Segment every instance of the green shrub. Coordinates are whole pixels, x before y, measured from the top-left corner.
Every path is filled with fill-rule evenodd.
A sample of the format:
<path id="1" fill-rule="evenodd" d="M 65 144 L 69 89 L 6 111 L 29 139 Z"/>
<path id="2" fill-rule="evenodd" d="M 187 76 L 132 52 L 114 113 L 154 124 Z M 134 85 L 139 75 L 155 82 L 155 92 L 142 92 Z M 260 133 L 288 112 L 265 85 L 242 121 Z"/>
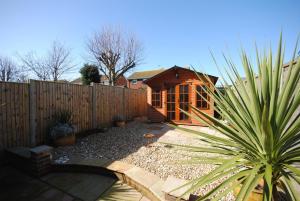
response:
<path id="1" fill-rule="evenodd" d="M 115 115 L 113 118 L 114 123 L 115 122 L 118 122 L 125 121 L 125 119 L 123 115 Z"/>
<path id="2" fill-rule="evenodd" d="M 91 85 L 89 84 L 93 82 L 95 83 L 99 83 L 100 81 L 100 76 L 99 71 L 97 67 L 97 66 L 89 64 L 84 64 L 84 67 L 80 69 L 81 76 L 82 82 L 82 83 L 86 85 Z"/>
<path id="3" fill-rule="evenodd" d="M 300 90 L 298 86 L 300 79 L 300 59 L 295 60 L 296 47 L 285 78 L 282 76 L 283 72 L 284 53 L 282 49 L 282 40 L 280 36 L 277 56 L 273 57 L 272 51 L 266 54 L 257 53 L 257 61 L 258 75 L 254 71 L 254 66 L 244 51 L 241 55 L 242 63 L 246 76 L 245 81 L 240 75 L 231 59 L 225 58 L 230 70 L 227 75 L 229 79 L 223 79 L 222 83 L 225 89 L 224 94 L 216 88 L 207 91 L 217 104 L 216 109 L 225 119 L 228 123 L 215 118 L 192 106 L 192 110 L 200 115 L 190 115 L 194 118 L 202 122 L 211 128 L 224 135 L 224 137 L 179 127 L 177 129 L 196 134 L 202 140 L 206 142 L 207 146 L 175 146 L 183 147 L 191 152 L 201 152 L 215 154 L 210 157 L 194 157 L 191 162 L 218 165 L 215 169 L 210 173 L 190 182 L 192 186 L 188 193 L 222 178 L 223 182 L 198 200 L 205 200 L 209 198 L 218 200 L 240 185 L 241 187 L 236 200 L 247 200 L 259 182 L 263 180 L 263 194 L 264 200 L 280 200 L 279 192 L 284 192 L 289 200 L 299 200 L 299 191 L 297 192 L 293 183 L 300 185 L 300 171 L 296 164 L 300 162 L 300 114 L 297 110 L 300 106 Z M 209 81 L 208 76 L 205 81 Z"/>
<path id="4" fill-rule="evenodd" d="M 67 136 L 74 135 L 75 129 L 72 123 L 72 112 L 71 112 L 67 110 L 63 110 L 58 112 L 53 115 L 53 122 L 51 128 L 50 126 L 50 131 L 49 136 L 50 140 L 54 140 L 59 138 Z"/>
<path id="5" fill-rule="evenodd" d="M 72 112 L 68 110 L 62 110 L 58 112 L 53 115 L 54 124 L 59 124 L 57 123 L 63 124 L 67 124 L 72 125 Z"/>

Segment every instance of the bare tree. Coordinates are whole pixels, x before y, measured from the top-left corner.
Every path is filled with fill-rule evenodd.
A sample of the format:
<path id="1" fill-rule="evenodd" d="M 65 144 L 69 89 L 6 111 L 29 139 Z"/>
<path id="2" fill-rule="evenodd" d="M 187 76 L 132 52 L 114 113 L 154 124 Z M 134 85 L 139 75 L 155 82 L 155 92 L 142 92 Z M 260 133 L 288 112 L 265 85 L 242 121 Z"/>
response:
<path id="1" fill-rule="evenodd" d="M 93 59 L 93 62 L 97 65 L 99 69 L 104 75 L 108 77 L 109 83 L 110 85 L 114 85 L 120 76 L 123 76 L 124 74 L 138 65 L 139 65 L 142 60 L 143 49 L 141 44 L 135 36 L 131 34 L 126 34 L 124 31 L 110 27 L 104 27 L 101 32 L 97 32 L 89 39 L 87 44 L 88 52 Z"/>
<path id="2" fill-rule="evenodd" d="M 0 80 L 3 81 L 18 81 L 21 76 L 21 71 L 20 69 L 15 62 L 11 59 L 10 58 L 1 56 L 0 59 Z"/>
<path id="3" fill-rule="evenodd" d="M 56 41 L 54 41 L 51 48 L 48 52 L 46 56 L 42 57 L 38 57 L 34 52 L 27 53 L 24 57 L 20 57 L 25 67 L 33 72 L 39 79 L 44 80 L 50 80 L 57 81 L 61 76 L 69 71 L 73 68 L 75 67 L 72 63 L 70 53 L 71 55 L 71 51 L 68 49 L 62 44 Z"/>
<path id="4" fill-rule="evenodd" d="M 24 57 L 20 56 L 20 58 L 24 66 L 27 70 L 31 71 L 41 80 L 51 80 L 51 76 L 50 70 L 47 66 L 46 61 L 45 59 L 41 57 L 37 57 L 35 53 L 33 52 L 28 52 Z"/>

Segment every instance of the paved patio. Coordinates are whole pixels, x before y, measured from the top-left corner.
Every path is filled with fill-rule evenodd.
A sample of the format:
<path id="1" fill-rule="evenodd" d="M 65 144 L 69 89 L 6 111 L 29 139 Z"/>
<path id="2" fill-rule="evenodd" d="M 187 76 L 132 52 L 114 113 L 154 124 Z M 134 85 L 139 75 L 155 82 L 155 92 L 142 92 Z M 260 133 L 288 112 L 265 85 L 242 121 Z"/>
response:
<path id="1" fill-rule="evenodd" d="M 146 198 L 140 193 L 131 187 L 113 178 L 96 174 L 74 173 L 51 173 L 39 179 L 33 178 L 11 167 L 0 167 L 0 196 L 1 200 L 10 201 L 14 201 L 18 200 L 23 201 L 93 201 L 126 200 L 135 201 L 146 200 Z"/>

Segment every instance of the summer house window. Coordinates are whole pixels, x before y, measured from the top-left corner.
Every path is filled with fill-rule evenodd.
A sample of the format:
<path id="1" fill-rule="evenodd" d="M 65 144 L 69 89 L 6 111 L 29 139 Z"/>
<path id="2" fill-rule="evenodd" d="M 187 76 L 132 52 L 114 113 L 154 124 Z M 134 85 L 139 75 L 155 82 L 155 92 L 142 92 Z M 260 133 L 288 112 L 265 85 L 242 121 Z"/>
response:
<path id="1" fill-rule="evenodd" d="M 196 90 L 196 107 L 200 109 L 209 109 L 209 104 L 208 105 L 207 101 L 209 102 L 210 100 L 210 98 L 208 94 L 207 93 L 207 86 L 203 85 L 202 84 L 202 88 L 200 85 L 197 85 L 196 88 L 197 92 Z"/>
<path id="2" fill-rule="evenodd" d="M 132 80 L 132 84 L 137 84 L 137 80 Z"/>
<path id="3" fill-rule="evenodd" d="M 161 107 L 161 91 L 159 90 L 152 89 L 152 106 L 155 107 Z"/>

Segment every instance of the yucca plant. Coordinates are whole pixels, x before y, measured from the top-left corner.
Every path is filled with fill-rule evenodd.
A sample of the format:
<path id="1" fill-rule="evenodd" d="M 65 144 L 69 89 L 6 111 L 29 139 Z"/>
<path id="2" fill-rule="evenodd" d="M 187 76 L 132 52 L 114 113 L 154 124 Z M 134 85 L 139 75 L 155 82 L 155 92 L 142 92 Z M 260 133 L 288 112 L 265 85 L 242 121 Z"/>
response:
<path id="1" fill-rule="evenodd" d="M 285 76 L 283 76 L 283 67 L 284 51 L 282 47 L 282 37 L 280 37 L 277 55 L 273 57 L 272 50 L 261 55 L 257 49 L 256 62 L 258 73 L 254 73 L 254 66 L 244 51 L 240 54 L 246 78 L 241 77 L 231 59 L 225 58 L 227 64 L 226 79 L 222 76 L 222 84 L 225 90 L 222 94 L 217 88 L 203 88 L 214 100 L 217 106 L 215 108 L 228 123 L 213 117 L 192 106 L 193 113 L 189 115 L 222 134 L 218 136 L 181 127 L 176 128 L 194 134 L 210 146 L 180 146 L 191 152 L 203 152 L 217 155 L 205 157 L 197 156 L 191 158 L 193 163 L 204 163 L 217 165 L 215 169 L 210 173 L 192 181 L 186 185 L 193 185 L 188 193 L 221 179 L 223 182 L 198 200 L 205 200 L 209 198 L 213 200 L 218 200 L 236 188 L 240 187 L 236 200 L 247 200 L 254 189 L 260 184 L 262 185 L 263 200 L 279 200 L 282 193 L 290 200 L 299 200 L 300 196 L 295 189 L 295 184 L 300 184 L 300 169 L 296 166 L 300 159 L 300 89 L 299 85 L 300 73 L 300 59 L 295 58 L 297 45 Z M 210 82 L 207 76 L 203 81 Z"/>

